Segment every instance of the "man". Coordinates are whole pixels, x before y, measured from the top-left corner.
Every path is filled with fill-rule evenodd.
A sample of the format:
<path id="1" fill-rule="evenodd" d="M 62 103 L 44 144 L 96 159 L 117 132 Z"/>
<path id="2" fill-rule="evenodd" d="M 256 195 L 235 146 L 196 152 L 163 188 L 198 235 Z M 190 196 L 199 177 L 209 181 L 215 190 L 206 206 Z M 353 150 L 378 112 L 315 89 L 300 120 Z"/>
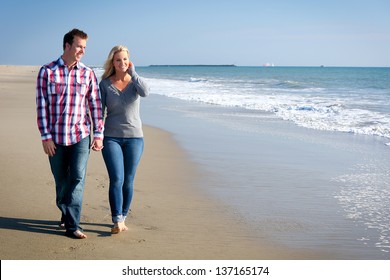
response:
<path id="1" fill-rule="evenodd" d="M 56 183 L 56 203 L 62 214 L 60 227 L 66 229 L 66 235 L 77 238 L 82 239 L 87 237 L 79 226 L 87 164 L 91 146 L 93 150 L 98 151 L 102 149 L 103 131 L 103 123 L 101 101 L 96 77 L 92 69 L 79 62 L 84 55 L 88 37 L 86 33 L 76 28 L 64 35 L 62 56 L 56 60 L 41 67 L 37 79 L 36 101 L 37 107 L 37 122 L 41 135 L 44 152 L 48 155 L 51 168 Z M 93 140 L 91 145 L 91 120 L 93 125 Z"/>

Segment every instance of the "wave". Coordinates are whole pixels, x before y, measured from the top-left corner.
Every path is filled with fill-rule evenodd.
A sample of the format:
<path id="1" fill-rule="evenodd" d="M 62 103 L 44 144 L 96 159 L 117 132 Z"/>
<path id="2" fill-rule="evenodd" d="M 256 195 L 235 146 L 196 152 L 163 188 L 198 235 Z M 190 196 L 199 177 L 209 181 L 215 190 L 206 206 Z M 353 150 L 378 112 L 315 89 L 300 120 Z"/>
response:
<path id="1" fill-rule="evenodd" d="M 323 89 L 306 87 L 296 83 L 288 82 L 290 86 L 289 90 L 283 81 L 279 87 L 272 87 L 268 85 L 261 85 L 249 82 L 245 83 L 229 80 L 218 80 L 206 78 L 196 78 L 192 77 L 186 81 L 149 78 L 148 81 L 152 89 L 152 94 L 159 94 L 172 98 L 227 107 L 232 107 L 270 112 L 284 120 L 292 121 L 298 125 L 313 129 L 345 132 L 359 134 L 378 136 L 390 138 L 390 115 L 385 112 L 371 110 L 367 109 L 367 103 L 358 96 L 343 93 L 337 94 L 330 94 Z"/>
<path id="2" fill-rule="evenodd" d="M 194 78 L 192 77 L 188 80 L 191 82 L 206 82 L 207 80 L 208 79 L 198 78 Z"/>
<path id="3" fill-rule="evenodd" d="M 295 81 L 291 81 L 287 80 L 287 81 L 280 82 L 276 84 L 276 87 L 287 88 L 297 89 L 301 89 L 306 88 L 304 85 L 299 82 Z"/>

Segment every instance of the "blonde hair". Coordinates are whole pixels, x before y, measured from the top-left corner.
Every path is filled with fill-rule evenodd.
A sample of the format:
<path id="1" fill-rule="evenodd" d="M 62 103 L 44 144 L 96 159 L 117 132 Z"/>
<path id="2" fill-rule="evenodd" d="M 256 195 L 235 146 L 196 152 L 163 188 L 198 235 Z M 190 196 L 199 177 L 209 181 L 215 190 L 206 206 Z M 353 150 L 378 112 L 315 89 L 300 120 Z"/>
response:
<path id="1" fill-rule="evenodd" d="M 104 64 L 104 72 L 102 76 L 102 80 L 111 76 L 114 74 L 115 74 L 115 69 L 113 65 L 113 61 L 115 54 L 119 52 L 124 51 L 128 53 L 128 57 L 130 57 L 130 54 L 127 47 L 122 45 L 117 45 L 112 48 Z"/>

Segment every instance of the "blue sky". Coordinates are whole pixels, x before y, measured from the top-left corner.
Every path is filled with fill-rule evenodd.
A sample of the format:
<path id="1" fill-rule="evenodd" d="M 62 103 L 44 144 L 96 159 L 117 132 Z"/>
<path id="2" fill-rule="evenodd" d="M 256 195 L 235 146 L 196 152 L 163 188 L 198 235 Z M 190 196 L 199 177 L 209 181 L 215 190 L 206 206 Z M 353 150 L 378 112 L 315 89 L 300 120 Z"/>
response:
<path id="1" fill-rule="evenodd" d="M 390 0 L 328 0 L 324 1 L 302 0 L 193 0 L 145 0 L 99 1 L 9 0 L 3 2 L 0 7 L 0 33 L 2 37 L 0 48 L 0 64 L 31 65 L 40 65 L 58 58 L 62 53 L 62 43 L 63 35 L 74 27 L 84 30 L 89 36 L 86 54 L 82 61 L 90 65 L 102 65 L 113 45 L 122 44 L 128 46 L 135 65 L 166 64 L 234 64 L 242 66 L 262 65 L 266 63 L 273 63 L 277 66 L 381 66 L 390 67 Z"/>

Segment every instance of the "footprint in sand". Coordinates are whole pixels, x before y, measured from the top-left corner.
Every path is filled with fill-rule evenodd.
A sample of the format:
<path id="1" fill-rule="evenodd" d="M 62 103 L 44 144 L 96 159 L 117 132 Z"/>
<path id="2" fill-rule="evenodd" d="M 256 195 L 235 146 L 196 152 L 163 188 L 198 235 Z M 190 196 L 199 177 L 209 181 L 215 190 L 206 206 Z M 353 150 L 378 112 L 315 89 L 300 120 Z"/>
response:
<path id="1" fill-rule="evenodd" d="M 67 251 L 71 252 L 83 249 L 86 250 L 91 250 L 91 251 L 95 249 L 95 246 L 93 244 L 89 243 L 81 243 L 83 244 L 79 244 L 72 246 L 71 246 L 65 249 Z"/>
<path id="2" fill-rule="evenodd" d="M 146 230 L 155 230 L 159 229 L 155 226 L 147 226 L 143 228 Z"/>

